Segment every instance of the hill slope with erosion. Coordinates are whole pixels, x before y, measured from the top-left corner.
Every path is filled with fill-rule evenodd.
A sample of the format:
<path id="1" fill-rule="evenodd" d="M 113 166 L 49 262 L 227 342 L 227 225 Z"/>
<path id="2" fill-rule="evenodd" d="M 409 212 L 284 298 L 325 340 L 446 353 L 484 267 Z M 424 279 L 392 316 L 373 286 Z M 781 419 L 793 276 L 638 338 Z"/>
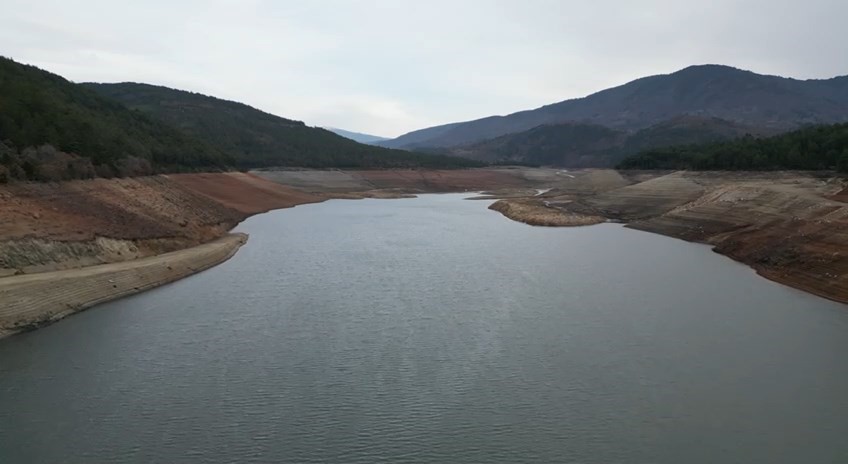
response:
<path id="1" fill-rule="evenodd" d="M 53 183 L 23 183 L 0 186 L 0 276 L 63 269 L 137 259 L 194 246 L 220 237 L 249 215 L 273 209 L 322 200 L 323 198 L 300 192 L 245 173 L 220 173 L 216 174 L 180 174 L 118 179 L 98 179 Z"/>
<path id="2" fill-rule="evenodd" d="M 468 170 L 376 170 L 354 171 L 326 170 L 293 170 L 217 173 L 174 174 L 118 179 L 95 179 L 50 183 L 16 183 L 0 186 L 0 276 L 65 269 L 137 259 L 194 246 L 220 237 L 248 216 L 266 211 L 336 198 L 360 198 L 370 196 L 391 196 L 404 193 L 480 190 L 504 187 L 523 187 L 541 185 L 557 180 L 553 171 L 526 169 L 472 169 Z"/>
<path id="3" fill-rule="evenodd" d="M 517 198 L 498 201 L 491 207 L 516 220 L 525 220 L 524 214 L 537 221 L 541 214 L 549 215 L 561 225 L 565 218 L 572 218 L 571 225 L 581 225 L 581 221 L 613 220 L 627 223 L 629 227 L 712 245 L 715 251 L 751 266 L 765 277 L 821 296 L 848 303 L 848 193 L 848 180 L 830 173 L 780 172 L 714 172 L 576 171 L 557 188 L 539 197 Z"/>
<path id="4" fill-rule="evenodd" d="M 360 171 L 277 170 L 248 173 L 175 174 L 121 179 L 98 179 L 51 183 L 16 183 L 0 187 L 0 336 L 39 325 L 101 301 L 135 292 L 187 275 L 227 259 L 244 240 L 226 233 L 247 216 L 272 209 L 335 198 L 398 197 L 408 193 L 487 190 L 505 199 L 490 206 L 511 218 L 538 225 L 583 225 L 609 220 L 627 222 L 630 227 L 713 245 L 715 250 L 749 265 L 768 278 L 833 299 L 848 303 L 848 181 L 828 172 L 687 172 L 590 170 L 570 171 L 528 168 L 500 168 L 496 169 Z M 537 189 L 551 189 L 539 196 Z"/>

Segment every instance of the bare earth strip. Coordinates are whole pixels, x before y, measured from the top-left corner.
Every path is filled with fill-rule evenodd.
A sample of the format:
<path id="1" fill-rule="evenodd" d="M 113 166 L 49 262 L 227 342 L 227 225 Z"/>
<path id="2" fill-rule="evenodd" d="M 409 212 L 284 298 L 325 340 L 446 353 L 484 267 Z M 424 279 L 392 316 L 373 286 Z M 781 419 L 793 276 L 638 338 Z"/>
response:
<path id="1" fill-rule="evenodd" d="M 832 173 L 784 172 L 723 172 L 619 173 L 621 186 L 616 187 L 613 172 L 577 171 L 568 173 L 567 180 L 542 195 L 524 198 L 508 197 L 490 206 L 511 219 L 534 225 L 565 226 L 582 225 L 605 219 L 626 223 L 629 227 L 710 245 L 718 252 L 750 266 L 763 276 L 787 285 L 837 301 L 848 303 L 848 206 L 845 193 L 847 180 Z"/>
<path id="2" fill-rule="evenodd" d="M 76 269 L 17 276 L 0 279 L 0 338 L 19 332 L 36 328 L 101 303 L 130 295 L 174 281 L 209 268 L 229 259 L 248 240 L 245 234 L 230 234 L 214 241 L 191 248 L 137 260 Z"/>
<path id="3" fill-rule="evenodd" d="M 424 192 L 486 191 L 489 199 L 502 199 L 490 206 L 509 218 L 538 226 L 578 226 L 613 220 L 638 229 L 712 245 L 715 251 L 747 264 L 767 278 L 848 304 L 848 180 L 830 173 L 776 172 L 682 172 L 498 168 L 449 171 L 429 170 L 341 171 L 268 170 L 249 173 L 184 174 L 126 179 L 100 179 L 43 184 L 25 183 L 0 186 L 0 336 L 41 326 L 88 307 L 179 279 L 219 263 L 233 255 L 245 238 L 225 234 L 251 214 L 334 198 L 396 198 Z"/>
<path id="4" fill-rule="evenodd" d="M 499 200 L 489 206 L 489 209 L 499 212 L 508 218 L 517 221 L 536 226 L 547 226 L 554 227 L 591 225 L 606 222 L 605 218 L 598 216 L 594 216 L 572 213 L 550 206 L 536 202 L 516 200 Z"/>

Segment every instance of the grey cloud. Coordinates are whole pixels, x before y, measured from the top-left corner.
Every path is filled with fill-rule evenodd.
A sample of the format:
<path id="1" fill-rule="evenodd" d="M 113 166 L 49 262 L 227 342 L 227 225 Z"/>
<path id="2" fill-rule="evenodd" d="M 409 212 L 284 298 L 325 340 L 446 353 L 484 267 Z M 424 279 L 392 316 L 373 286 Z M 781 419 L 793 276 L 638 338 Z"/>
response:
<path id="1" fill-rule="evenodd" d="M 245 102 L 282 116 L 301 119 L 312 125 L 331 126 L 390 136 L 429 125 L 512 112 L 591 93 L 644 75 L 670 72 L 691 64 L 722 63 L 760 72 L 802 78 L 819 78 L 848 73 L 848 32 L 841 23 L 848 15 L 848 3 L 834 0 L 713 0 L 709 2 L 647 1 L 486 0 L 260 1 L 149 1 L 143 2 L 0 0 L 0 41 L 4 55 L 54 71 L 76 81 L 140 81 L 177 87 Z"/>

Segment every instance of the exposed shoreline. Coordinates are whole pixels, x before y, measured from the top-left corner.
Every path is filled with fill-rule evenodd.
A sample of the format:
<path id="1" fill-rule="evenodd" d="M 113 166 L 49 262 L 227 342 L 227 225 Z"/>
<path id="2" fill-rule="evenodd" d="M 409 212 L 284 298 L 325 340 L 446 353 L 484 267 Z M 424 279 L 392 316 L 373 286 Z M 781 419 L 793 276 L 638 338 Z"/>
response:
<path id="1" fill-rule="evenodd" d="M 817 173 L 789 172 L 764 173 L 760 172 L 726 173 L 706 172 L 646 173 L 646 178 L 603 187 L 604 182 L 592 178 L 600 172 L 578 172 L 572 186 L 546 194 L 541 197 L 505 198 L 497 201 L 489 207 L 512 220 L 533 225 L 556 226 L 580 226 L 609 220 L 624 223 L 626 227 L 711 246 L 714 251 L 750 267 L 763 278 L 834 301 L 848 304 L 848 205 L 845 194 L 847 181 L 843 178 L 823 176 Z"/>
<path id="2" fill-rule="evenodd" d="M 66 270 L 8 277 L 0 279 L 0 301 L 5 302 L 0 309 L 0 338 L 39 328 L 96 305 L 145 291 L 193 275 L 223 262 L 232 257 L 247 240 L 247 234 L 235 233 L 195 247 L 137 260 Z"/>
<path id="3" fill-rule="evenodd" d="M 534 226 L 557 227 L 572 227 L 594 225 L 608 221 L 604 218 L 596 215 L 584 215 L 568 212 L 542 203 L 529 201 L 500 199 L 491 204 L 488 209 L 498 212 L 512 220 Z"/>
<path id="4" fill-rule="evenodd" d="M 577 227 L 602 223 L 611 221 L 598 216 L 584 216 L 543 206 L 522 203 L 518 201 L 501 199 L 490 205 L 489 209 L 499 212 L 510 220 L 527 224 L 532 226 L 555 227 Z M 826 291 L 816 286 L 807 284 L 796 277 L 782 273 L 768 267 L 737 258 L 730 254 L 724 253 L 713 245 L 712 251 L 732 259 L 754 270 L 759 276 L 780 284 L 836 302 L 848 304 L 848 294 L 843 291 Z M 690 242 L 711 245 L 710 243 L 700 240 L 688 240 L 671 233 L 652 230 L 642 230 L 671 238 L 683 239 Z M 628 228 L 639 230 L 642 229 L 624 224 Z"/>
<path id="5" fill-rule="evenodd" d="M 628 227 L 712 246 L 714 251 L 747 265 L 767 279 L 835 301 L 848 302 L 848 180 L 803 173 L 717 173 L 619 172 L 608 170 L 571 171 L 567 178 L 555 170 L 502 168 L 455 171 L 330 171 L 288 170 L 247 173 L 194 174 L 0 187 L 0 236 L 0 338 L 45 325 L 99 303 L 137 293 L 199 272 L 232 257 L 247 237 L 227 233 L 253 214 L 331 199 L 404 198 L 420 193 L 486 191 L 484 198 L 497 200 L 488 207 L 512 220 L 536 226 L 583 226 L 612 221 L 625 223 Z"/>
<path id="6" fill-rule="evenodd" d="M 498 169 L 473 169 L 469 170 L 396 170 L 390 171 L 284 170 L 295 182 L 278 182 L 253 173 L 240 172 L 166 175 L 126 179 L 99 179 L 53 183 L 25 183 L 0 186 L 0 338 L 41 327 L 98 304 L 141 292 L 192 275 L 229 259 L 247 239 L 243 234 L 228 234 L 236 225 L 254 214 L 332 199 L 407 198 L 419 193 L 479 190 L 506 185 L 525 185 L 528 181 L 520 170 Z"/>

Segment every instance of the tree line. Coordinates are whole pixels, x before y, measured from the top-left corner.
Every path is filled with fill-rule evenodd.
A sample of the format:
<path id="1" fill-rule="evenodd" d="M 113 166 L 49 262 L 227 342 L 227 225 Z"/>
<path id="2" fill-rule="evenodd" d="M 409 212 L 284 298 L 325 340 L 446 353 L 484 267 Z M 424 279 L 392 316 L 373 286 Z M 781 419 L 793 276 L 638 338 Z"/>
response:
<path id="1" fill-rule="evenodd" d="M 624 159 L 616 168 L 622 169 L 723 170 L 836 170 L 848 173 L 848 124 L 834 124 L 808 127 L 768 138 L 758 138 L 749 135 L 730 141 L 697 145 L 681 145 L 644 151 Z"/>

